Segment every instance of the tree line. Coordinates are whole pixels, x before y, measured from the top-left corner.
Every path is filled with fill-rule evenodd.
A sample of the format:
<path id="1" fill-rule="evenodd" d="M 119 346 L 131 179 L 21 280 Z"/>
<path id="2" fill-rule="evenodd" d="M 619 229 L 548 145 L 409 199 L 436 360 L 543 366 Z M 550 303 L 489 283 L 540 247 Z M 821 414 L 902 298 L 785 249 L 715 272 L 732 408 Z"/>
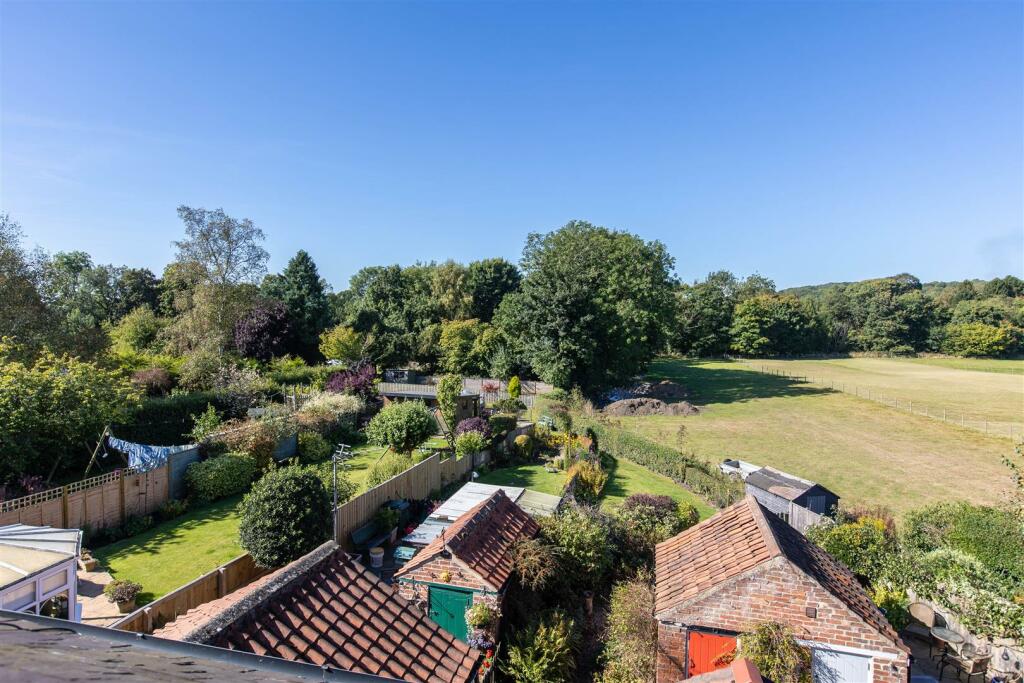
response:
<path id="1" fill-rule="evenodd" d="M 107 371 L 166 373 L 164 381 L 187 390 L 207 389 L 226 365 L 264 367 L 270 364 L 317 364 L 329 359 L 348 366 L 363 360 L 384 368 L 412 364 L 427 371 L 502 377 L 537 377 L 555 385 L 595 393 L 632 379 L 659 353 L 762 356 L 862 351 L 901 354 L 930 351 L 969 356 L 1004 356 L 1021 352 L 1024 338 L 1024 282 L 1016 277 L 924 285 L 911 274 L 780 292 L 760 274 L 741 278 L 722 270 L 694 283 L 681 283 L 674 274 L 675 261 L 661 242 L 575 220 L 551 232 L 529 234 L 518 265 L 499 257 L 475 261 L 368 266 L 355 273 L 344 290 L 332 291 L 309 254 L 300 250 L 279 273 L 268 273 L 264 232 L 249 219 L 235 219 L 223 211 L 180 206 L 183 236 L 172 244 L 176 254 L 159 276 L 145 268 L 97 264 L 83 251 L 48 253 L 26 250 L 20 226 L 7 215 L 0 215 L 0 332 L 5 360 L 32 363 L 44 353 L 90 361 Z"/>

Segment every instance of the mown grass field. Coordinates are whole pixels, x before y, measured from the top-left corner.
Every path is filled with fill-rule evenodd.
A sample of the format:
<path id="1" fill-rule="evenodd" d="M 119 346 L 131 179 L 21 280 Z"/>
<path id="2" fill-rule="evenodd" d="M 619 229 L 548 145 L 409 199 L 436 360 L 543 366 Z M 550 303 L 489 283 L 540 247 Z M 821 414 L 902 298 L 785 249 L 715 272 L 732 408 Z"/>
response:
<path id="1" fill-rule="evenodd" d="M 240 519 L 236 509 L 241 496 L 225 499 L 190 511 L 184 516 L 162 523 L 139 535 L 96 549 L 95 556 L 114 578 L 138 581 L 144 587 L 138 598 L 139 605 L 146 604 L 195 579 L 243 553 L 238 543 L 238 530 Z"/>
<path id="2" fill-rule="evenodd" d="M 686 425 L 683 447 L 715 463 L 732 456 L 758 464 L 771 465 L 828 486 L 842 496 L 845 503 L 884 504 L 899 514 L 931 502 L 958 499 L 992 503 L 1010 487 L 1010 476 L 1001 459 L 1012 452 L 1012 443 L 1006 438 L 990 437 L 925 417 L 904 413 L 882 404 L 817 386 L 759 373 L 743 362 L 660 359 L 653 364 L 650 375 L 657 379 L 671 379 L 690 388 L 693 402 L 705 407 L 702 414 L 690 417 L 664 416 L 621 418 L 622 425 L 672 447 L 679 447 L 679 426 Z M 978 381 L 974 372 L 965 372 L 967 386 Z"/>
<path id="3" fill-rule="evenodd" d="M 947 359 L 943 358 L 900 359 L 856 357 L 818 360 L 753 360 L 748 362 L 752 367 L 775 369 L 844 387 L 851 392 L 856 386 L 862 395 L 868 390 L 892 404 L 897 398 L 905 411 L 909 402 L 914 402 L 916 412 L 921 412 L 927 407 L 930 415 L 942 415 L 944 408 L 948 419 L 957 421 L 961 412 L 972 424 L 984 419 L 993 422 L 992 429 L 1006 435 L 1008 431 L 1003 425 L 1015 422 L 1019 427 L 1024 421 L 1024 360 Z"/>

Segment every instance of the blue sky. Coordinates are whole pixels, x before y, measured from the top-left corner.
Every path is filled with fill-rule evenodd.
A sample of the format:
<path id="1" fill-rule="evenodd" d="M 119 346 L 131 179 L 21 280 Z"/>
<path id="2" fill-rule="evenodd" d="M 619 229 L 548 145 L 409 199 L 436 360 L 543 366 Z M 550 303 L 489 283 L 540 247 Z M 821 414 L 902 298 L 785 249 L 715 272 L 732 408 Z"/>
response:
<path id="1" fill-rule="evenodd" d="M 21 222 L 31 242 L 51 251 L 83 248 L 100 261 L 163 268 L 182 229 L 174 209 L 182 203 L 251 218 L 267 232 L 272 269 L 279 269 L 299 247 L 308 250 L 337 290 L 363 265 L 502 256 L 517 260 L 527 232 L 553 229 L 575 217 L 666 242 L 685 280 L 718 268 L 761 273 L 786 286 L 913 272 L 925 280 L 986 277 L 1024 270 L 1024 40 L 1022 3 L 437 3 L 4 3 L 0 4 L 0 206 Z"/>

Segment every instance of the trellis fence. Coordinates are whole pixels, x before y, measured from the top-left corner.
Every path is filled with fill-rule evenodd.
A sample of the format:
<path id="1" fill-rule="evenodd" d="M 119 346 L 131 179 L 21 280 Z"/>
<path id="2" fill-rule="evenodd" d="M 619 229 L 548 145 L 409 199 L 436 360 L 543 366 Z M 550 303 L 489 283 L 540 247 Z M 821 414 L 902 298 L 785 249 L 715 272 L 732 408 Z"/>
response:
<path id="1" fill-rule="evenodd" d="M 1018 422 L 993 420 L 958 409 L 932 405 L 902 397 L 893 396 L 874 388 L 824 377 L 788 372 L 779 368 L 749 364 L 752 368 L 764 374 L 780 377 L 795 381 L 819 385 L 834 390 L 877 402 L 892 408 L 913 414 L 939 420 L 946 423 L 982 432 L 988 435 L 1012 439 L 1018 441 L 1024 440 L 1024 423 Z"/>
<path id="2" fill-rule="evenodd" d="M 136 473 L 131 470 L 119 470 L 26 496 L 0 502 L 0 525 L 19 524 L 65 528 L 82 528 L 86 526 L 96 529 L 121 525 L 128 516 L 149 514 L 161 506 L 170 496 L 170 461 L 163 466 L 143 473 Z"/>

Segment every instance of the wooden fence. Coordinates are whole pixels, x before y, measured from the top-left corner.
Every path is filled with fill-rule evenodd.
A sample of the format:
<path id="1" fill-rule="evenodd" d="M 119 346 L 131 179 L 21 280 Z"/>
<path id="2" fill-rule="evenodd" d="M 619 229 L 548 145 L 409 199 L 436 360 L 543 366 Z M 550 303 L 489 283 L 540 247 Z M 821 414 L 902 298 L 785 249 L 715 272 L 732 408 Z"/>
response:
<path id="1" fill-rule="evenodd" d="M 467 457 L 459 459 L 452 457 L 442 460 L 440 454 L 436 453 L 409 469 L 339 506 L 335 513 L 337 517 L 337 531 L 336 542 L 343 546 L 350 546 L 350 532 L 370 521 L 381 507 L 390 500 L 401 499 L 426 499 L 434 492 L 455 481 L 463 478 L 472 471 L 475 458 Z M 477 466 L 484 464 L 480 459 L 476 459 Z"/>
<path id="2" fill-rule="evenodd" d="M 0 525 L 19 524 L 65 528 L 83 528 L 87 525 L 93 529 L 122 525 L 128 516 L 150 514 L 168 500 L 170 493 L 170 462 L 161 467 L 142 473 L 135 473 L 130 470 L 118 470 L 53 489 L 10 500 L 0 502 Z"/>
<path id="3" fill-rule="evenodd" d="M 249 584 L 269 571 L 258 567 L 249 554 L 245 554 L 201 576 L 187 584 L 138 609 L 113 623 L 110 627 L 125 631 L 148 634 L 172 621 L 189 610 L 224 596 L 231 592 Z"/>

